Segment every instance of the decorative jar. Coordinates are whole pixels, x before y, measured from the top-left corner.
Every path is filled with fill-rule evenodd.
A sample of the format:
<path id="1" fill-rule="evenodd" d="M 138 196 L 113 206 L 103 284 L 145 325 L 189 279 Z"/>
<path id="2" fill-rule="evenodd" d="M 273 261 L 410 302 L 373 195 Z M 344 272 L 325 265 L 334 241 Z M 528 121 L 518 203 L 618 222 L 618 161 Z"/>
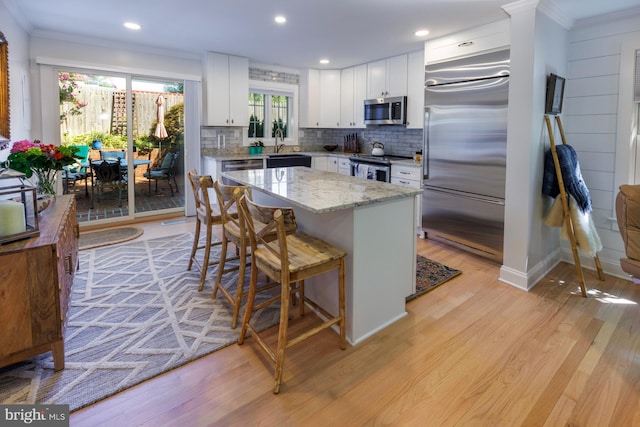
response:
<path id="1" fill-rule="evenodd" d="M 36 188 L 23 181 L 21 184 L 8 186 L 4 187 L 0 187 L 0 244 L 37 236 L 40 234 L 39 230 Z"/>

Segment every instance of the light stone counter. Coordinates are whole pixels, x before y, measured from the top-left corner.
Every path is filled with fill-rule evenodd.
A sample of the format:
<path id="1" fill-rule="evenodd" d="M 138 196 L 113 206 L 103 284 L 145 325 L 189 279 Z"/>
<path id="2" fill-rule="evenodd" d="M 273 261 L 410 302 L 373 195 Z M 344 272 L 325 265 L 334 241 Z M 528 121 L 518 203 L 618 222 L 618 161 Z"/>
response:
<path id="1" fill-rule="evenodd" d="M 299 229 L 346 250 L 346 334 L 348 340 L 353 346 L 406 315 L 405 298 L 415 291 L 416 257 L 415 225 L 416 221 L 415 197 L 421 190 L 300 167 L 225 172 L 221 174 L 226 178 L 251 187 L 253 200 L 264 205 L 294 207 Z M 332 313 L 337 313 L 337 273 L 331 272 L 305 281 L 305 294 Z"/>
<path id="2" fill-rule="evenodd" d="M 351 208 L 414 196 L 421 194 L 422 190 L 348 176 L 335 173 L 316 170 L 304 167 L 283 168 L 248 170 L 222 173 L 222 175 L 237 182 L 266 192 L 292 205 L 306 209 L 314 213 L 320 213 Z"/>

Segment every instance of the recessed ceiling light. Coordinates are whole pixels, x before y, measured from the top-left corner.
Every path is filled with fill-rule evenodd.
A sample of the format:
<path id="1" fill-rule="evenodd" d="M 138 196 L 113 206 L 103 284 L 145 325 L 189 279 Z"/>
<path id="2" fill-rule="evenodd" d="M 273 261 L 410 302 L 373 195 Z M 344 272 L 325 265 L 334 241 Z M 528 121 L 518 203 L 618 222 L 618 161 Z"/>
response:
<path id="1" fill-rule="evenodd" d="M 320 64 L 329 64 L 330 62 L 330 60 L 328 59 L 322 59 L 318 62 L 320 62 Z"/>
<path id="2" fill-rule="evenodd" d="M 274 18 L 275 22 L 279 24 L 283 24 L 286 23 L 286 17 L 279 15 Z"/>
<path id="3" fill-rule="evenodd" d="M 416 37 L 421 37 L 425 36 L 429 34 L 429 31 L 427 30 L 419 30 L 414 33 Z"/>
<path id="4" fill-rule="evenodd" d="M 133 30 L 140 30 L 141 28 L 141 26 L 139 24 L 131 22 L 125 22 L 123 25 L 127 28 Z"/>

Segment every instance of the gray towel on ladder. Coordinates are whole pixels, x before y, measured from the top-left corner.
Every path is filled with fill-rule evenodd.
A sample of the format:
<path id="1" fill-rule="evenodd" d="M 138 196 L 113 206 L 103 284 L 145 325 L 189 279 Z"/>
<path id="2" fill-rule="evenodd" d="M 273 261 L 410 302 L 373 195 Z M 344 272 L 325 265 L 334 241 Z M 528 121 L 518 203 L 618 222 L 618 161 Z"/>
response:
<path id="1" fill-rule="evenodd" d="M 576 152 L 570 145 L 566 144 L 556 145 L 556 150 L 566 192 L 573 196 L 582 212 L 586 213 L 591 211 L 591 199 L 589 191 L 582 177 Z M 545 153 L 542 193 L 555 199 L 560 191 L 551 149 Z"/>

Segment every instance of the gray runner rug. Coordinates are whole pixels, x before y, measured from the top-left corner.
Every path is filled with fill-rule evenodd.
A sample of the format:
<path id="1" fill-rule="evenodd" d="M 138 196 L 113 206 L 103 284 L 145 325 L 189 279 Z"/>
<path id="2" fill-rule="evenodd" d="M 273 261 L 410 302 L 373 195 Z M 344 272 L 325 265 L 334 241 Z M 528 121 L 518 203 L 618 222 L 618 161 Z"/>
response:
<path id="1" fill-rule="evenodd" d="M 86 250 L 79 253 L 80 267 L 74 281 L 65 339 L 66 369 L 53 372 L 53 360 L 50 352 L 11 366 L 0 368 L 0 404 L 16 403 L 69 404 L 72 411 L 91 404 L 157 375 L 227 346 L 236 342 L 239 330 L 230 330 L 232 309 L 219 293 L 216 301 L 210 298 L 216 268 L 210 268 L 204 291 L 198 294 L 199 271 L 186 271 L 194 235 L 188 234 L 138 241 Z M 279 314 L 277 304 L 264 310 L 252 320 L 262 329 L 277 324 Z M 233 288 L 237 282 L 237 273 L 226 273 L 223 286 Z"/>

